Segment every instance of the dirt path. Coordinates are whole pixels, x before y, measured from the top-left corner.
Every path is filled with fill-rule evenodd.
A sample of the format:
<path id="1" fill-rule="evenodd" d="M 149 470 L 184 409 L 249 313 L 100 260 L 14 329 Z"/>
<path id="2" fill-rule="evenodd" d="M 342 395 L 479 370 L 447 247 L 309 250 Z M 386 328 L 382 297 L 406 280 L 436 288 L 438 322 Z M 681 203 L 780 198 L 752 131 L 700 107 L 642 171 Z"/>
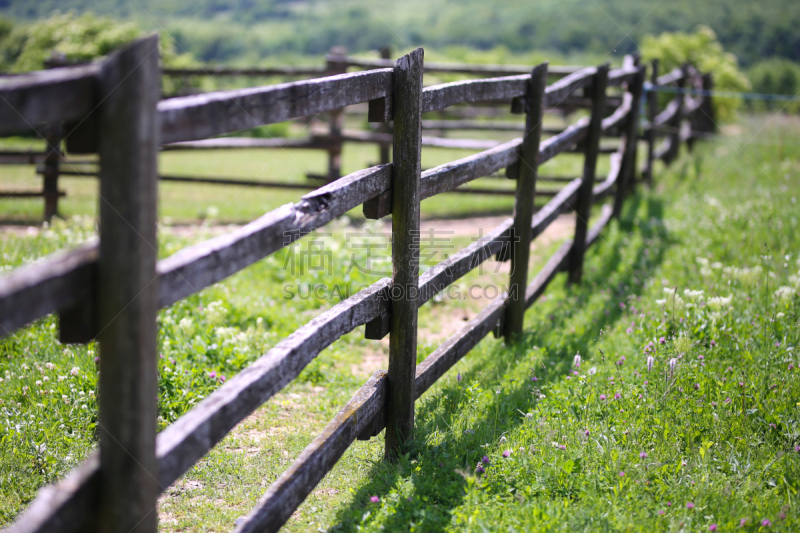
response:
<path id="1" fill-rule="evenodd" d="M 436 305 L 424 313 L 420 320 L 417 343 L 437 345 L 453 335 L 501 292 L 489 288 L 500 287 L 507 283 L 510 266 L 509 262 L 497 264 L 493 259 L 485 263 L 484 274 L 471 279 L 469 287 L 476 287 L 474 291 L 460 292 L 457 300 L 443 301 L 441 305 Z M 470 219 L 426 220 L 421 222 L 420 228 L 423 235 L 434 229 L 437 235 L 477 238 L 488 233 L 506 219 L 506 217 L 482 217 Z M 531 261 L 544 259 L 541 252 L 550 245 L 570 238 L 574 230 L 574 216 L 562 215 L 557 219 L 535 240 L 531 244 Z M 389 343 L 388 336 L 381 341 L 379 349 L 366 351 L 360 363 L 351 365 L 351 371 L 355 374 L 367 377 L 380 368 L 387 368 L 388 362 Z M 390 231 L 392 224 L 386 223 L 386 231 Z"/>

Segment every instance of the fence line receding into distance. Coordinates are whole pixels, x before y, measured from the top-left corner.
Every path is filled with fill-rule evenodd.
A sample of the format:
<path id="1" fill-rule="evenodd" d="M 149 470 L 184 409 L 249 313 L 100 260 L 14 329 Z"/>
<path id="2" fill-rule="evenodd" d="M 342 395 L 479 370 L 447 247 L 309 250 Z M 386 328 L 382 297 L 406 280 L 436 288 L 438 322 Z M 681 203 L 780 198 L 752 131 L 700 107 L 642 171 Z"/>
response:
<path id="1" fill-rule="evenodd" d="M 157 38 L 148 36 L 91 67 L 64 68 L 0 79 L 0 135 L 15 135 L 46 125 L 76 130 L 67 143 L 69 152 L 99 154 L 101 207 L 98 239 L 0 277 L 0 326 L 8 333 L 48 314 L 58 312 L 61 342 L 81 343 L 100 340 L 99 450 L 62 481 L 45 488 L 9 528 L 13 533 L 106 530 L 156 531 L 156 497 L 221 441 L 243 419 L 292 381 L 326 347 L 363 324 L 368 339 L 390 338 L 389 369 L 376 372 L 270 488 L 236 531 L 277 531 L 356 439 L 369 439 L 387 428 L 386 453 L 390 459 L 413 437 L 415 401 L 491 331 L 512 339 L 521 334 L 524 314 L 560 271 L 567 271 L 571 282 L 580 282 L 584 254 L 619 210 L 636 183 L 640 104 L 646 69 L 629 56 L 621 69 L 610 70 L 607 64 L 567 72 L 550 86 L 546 62 L 524 73 L 491 71 L 501 77 L 423 87 L 423 49 L 367 70 L 277 85 L 158 100 Z M 156 312 L 220 281 L 361 205 L 367 218 L 392 217 L 394 279 L 385 278 L 318 315 L 228 381 L 156 436 Z M 370 122 L 392 123 L 393 160 L 336 179 L 232 232 L 189 247 L 163 260 L 156 261 L 156 166 L 159 143 L 191 141 L 320 112 L 336 112 L 346 105 L 367 103 Z M 516 182 L 514 214 L 491 232 L 419 276 L 417 231 L 422 200 L 503 170 Z M 526 115 L 521 137 L 426 171 L 420 168 L 422 113 L 464 102 L 494 99 L 510 102 L 513 112 Z M 418 365 L 416 361 L 417 308 L 493 255 L 512 262 L 509 292 L 498 297 Z M 708 100 L 679 95 L 660 115 L 652 112 L 645 131 L 670 127 L 663 146 L 650 151 L 675 157 L 689 118 L 693 129 L 703 128 L 697 112 Z M 538 212 L 533 209 L 539 166 L 558 154 L 583 153 L 584 173 L 564 185 Z M 527 279 L 529 246 L 562 212 L 576 211 L 575 237 L 562 245 L 533 279 Z M 589 116 L 547 138 L 542 123 L 543 110 L 565 98 L 578 98 L 588 103 Z M 603 135 L 622 137 L 606 178 L 595 184 L 595 170 Z M 659 83 L 695 83 L 700 74 L 687 66 Z M 603 205 L 594 225 L 587 224 L 592 207 L 613 194 L 613 203 Z M 618 87 L 618 96 L 607 96 L 607 87 Z"/>
<path id="2" fill-rule="evenodd" d="M 186 141 L 162 144 L 161 150 L 175 151 L 221 149 L 246 149 L 259 150 L 282 149 L 321 150 L 327 153 L 327 170 L 323 173 L 307 172 L 305 181 L 291 182 L 272 179 L 212 176 L 160 175 L 159 181 L 186 184 L 206 184 L 244 187 L 313 190 L 341 176 L 341 157 L 343 146 L 348 143 L 373 144 L 378 147 L 378 162 L 388 164 L 393 140 L 390 122 L 375 123 L 367 132 L 345 128 L 345 116 L 367 112 L 367 103 L 344 108 L 334 109 L 320 115 L 313 115 L 292 119 L 310 126 L 309 134 L 303 138 L 258 138 L 239 136 Z M 513 84 L 500 80 L 478 79 L 466 85 L 450 84 L 450 92 L 468 87 L 474 97 L 434 112 L 435 118 L 421 121 L 427 133 L 422 137 L 421 146 L 477 151 L 495 147 L 500 141 L 483 139 L 445 138 L 452 131 L 525 131 L 525 122 L 485 120 L 509 109 L 510 99 L 499 98 L 498 90 L 513 90 Z M 63 128 L 49 127 L 40 132 L 44 142 L 44 151 L 0 150 L 0 164 L 37 164 L 36 172 L 43 176 L 42 190 L 0 192 L 0 197 L 7 199 L 40 197 L 44 199 L 44 220 L 49 221 L 59 213 L 59 200 L 67 194 L 59 189 L 60 178 L 99 176 L 96 160 L 68 158 L 62 149 Z M 346 73 L 348 69 L 375 69 L 393 65 L 388 48 L 381 51 L 383 59 L 367 59 L 348 57 L 341 48 L 333 48 L 323 66 L 299 67 L 237 68 L 210 66 L 183 69 L 169 68 L 162 69 L 162 74 L 187 80 L 194 77 L 209 76 L 251 79 L 255 77 L 318 77 Z M 430 63 L 423 66 L 424 71 L 440 75 L 498 76 L 502 78 L 516 78 L 517 83 L 523 83 L 527 70 L 521 66 Z M 566 121 L 574 111 L 590 107 L 590 101 L 562 84 L 563 91 L 546 102 L 550 111 L 557 110 Z M 516 191 L 507 187 L 482 187 L 468 186 L 447 192 L 461 194 L 514 196 Z M 556 80 L 572 76 L 583 68 L 574 65 L 548 68 L 548 79 Z M 610 84 L 620 85 L 628 75 L 623 68 L 610 72 Z M 624 102 L 615 95 L 606 98 L 607 109 L 620 107 Z M 538 176 L 536 181 L 546 183 L 564 181 L 564 177 Z M 671 125 L 660 125 L 651 134 L 670 135 Z M 556 193 L 551 189 L 539 189 L 537 198 L 551 197 Z M 661 78 L 668 85 L 682 73 L 678 71 Z M 564 129 L 552 126 L 543 127 L 542 133 L 555 134 Z M 493 94 L 484 93 L 480 100 L 479 86 L 496 89 Z M 601 153 L 613 153 L 616 147 L 601 146 Z M 48 61 L 48 67 L 65 66 L 57 61 Z M 666 150 L 657 155 L 670 159 L 671 152 Z M 650 109 L 656 109 L 657 104 L 648 99 Z M 703 134 L 697 131 L 688 131 L 686 135 Z M 74 140 L 67 143 L 79 151 Z"/>

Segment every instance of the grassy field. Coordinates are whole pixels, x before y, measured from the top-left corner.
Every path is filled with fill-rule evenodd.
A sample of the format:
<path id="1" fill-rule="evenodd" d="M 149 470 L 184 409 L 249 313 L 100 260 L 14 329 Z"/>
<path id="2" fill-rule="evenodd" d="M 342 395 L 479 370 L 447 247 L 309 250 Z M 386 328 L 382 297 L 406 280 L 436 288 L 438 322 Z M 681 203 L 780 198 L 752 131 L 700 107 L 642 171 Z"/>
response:
<path id="1" fill-rule="evenodd" d="M 526 337 L 513 347 L 487 338 L 417 403 L 416 441 L 397 465 L 382 463 L 383 437 L 355 444 L 286 525 L 289 531 L 594 530 L 797 530 L 800 477 L 800 382 L 797 352 L 800 311 L 800 250 L 797 199 L 800 194 L 800 122 L 784 118 L 744 117 L 731 135 L 699 145 L 696 154 L 657 174 L 657 188 L 630 199 L 621 221 L 612 223 L 588 255 L 583 285 L 567 288 L 561 275 L 526 317 Z M 344 220 L 313 239 L 330 252 L 317 267 L 291 270 L 307 248 L 302 242 L 159 314 L 159 420 L 162 427 L 188 410 L 222 382 L 342 296 L 385 275 L 387 250 L 381 223 L 350 225 Z M 386 368 L 387 343 L 364 340 L 361 328 L 324 351 L 297 380 L 251 416 L 159 499 L 160 527 L 166 531 L 228 531 L 376 368 Z M 96 392 L 95 346 L 63 346 L 56 342 L 56 320 L 48 317 L 0 341 L 0 524 L 10 522 L 44 484 L 59 479 L 95 446 Z M 83 204 L 71 195 L 64 205 L 80 216 L 44 229 L 5 231 L 0 244 L 5 270 L 83 240 L 94 232 L 90 183 Z M 462 297 L 469 287 L 502 284 L 508 275 L 494 262 L 458 283 L 459 290 L 422 307 L 420 361 L 486 302 Z M 161 219 L 190 220 L 214 204 L 222 221 L 242 221 L 287 201 L 270 191 L 260 198 L 250 191 L 224 201 L 219 187 L 192 198 L 176 185 L 174 198 L 161 187 Z M 182 171 L 239 171 L 257 156 L 231 153 L 213 169 L 206 154 L 164 154 L 161 162 Z M 221 229 L 208 223 L 192 232 L 162 224 L 162 257 Z M 429 266 L 468 243 L 475 236 L 456 227 L 447 242 L 424 243 L 423 259 Z M 494 212 L 474 198 L 451 196 L 429 206 L 428 214 Z M 535 249 L 532 271 L 540 267 L 563 233 Z M 323 301 L 307 297 L 309 287 L 340 288 Z M 21 218 L 39 213 L 39 208 L 16 213 Z"/>
<path id="2" fill-rule="evenodd" d="M 319 150 L 266 150 L 235 150 L 164 152 L 160 155 L 159 172 L 166 175 L 224 178 L 291 183 L 309 183 L 305 173 L 323 174 L 327 173 L 327 153 Z M 299 200 L 304 191 L 293 189 L 257 188 L 229 185 L 192 184 L 161 182 L 159 186 L 159 214 L 162 225 L 194 223 L 212 216 L 217 223 L 246 223 L 281 205 Z M 501 196 L 446 194 L 426 200 L 422 205 L 423 216 L 429 218 L 508 214 L 513 207 L 513 197 Z M 58 187 L 68 195 L 60 200 L 60 212 L 66 219 L 79 215 L 96 216 L 98 185 L 95 177 L 61 176 Z M 43 206 L 42 199 L 6 199 L 0 192 L 0 223 L 35 224 L 41 221 Z M 42 189 L 42 181 L 32 165 L 3 165 L 0 169 L 0 191 L 26 191 Z M 378 147 L 372 145 L 349 143 L 344 146 L 342 157 L 342 173 L 349 173 L 379 163 Z M 582 160 L 577 154 L 557 158 L 546 164 L 543 171 L 551 175 L 579 176 Z M 447 149 L 427 148 L 423 150 L 423 168 L 428 168 L 470 155 L 471 151 Z M 509 140 L 517 136 L 515 132 L 485 132 L 450 132 L 447 137 Z M 43 150 L 43 142 L 23 139 L 2 139 L 0 148 Z M 485 178 L 472 183 L 473 187 L 513 189 L 513 183 L 506 180 Z M 307 128 L 294 124 L 289 133 L 289 138 L 305 138 L 308 134 Z M 361 129 L 365 127 L 357 116 L 350 116 L 348 128 Z M 547 124 L 563 125 L 561 118 L 550 117 Z M 363 219 L 360 208 L 350 213 L 350 218 Z M 85 167 L 64 165 L 66 170 L 79 170 Z M 599 168 L 600 173 L 607 171 L 607 165 Z M 520 122 L 521 117 L 506 117 Z"/>

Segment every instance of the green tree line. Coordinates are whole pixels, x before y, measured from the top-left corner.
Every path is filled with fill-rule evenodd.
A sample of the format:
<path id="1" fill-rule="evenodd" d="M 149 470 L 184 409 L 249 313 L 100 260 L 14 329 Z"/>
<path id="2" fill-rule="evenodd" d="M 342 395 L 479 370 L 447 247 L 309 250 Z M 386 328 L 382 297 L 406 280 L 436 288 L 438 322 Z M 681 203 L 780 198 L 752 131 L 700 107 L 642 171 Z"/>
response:
<path id="1" fill-rule="evenodd" d="M 664 3 L 657 0 L 557 0 L 486 2 L 482 0 L 409 0 L 402 2 L 376 0 L 207 0 L 199 4 L 177 0 L 0 0 L 0 14 L 20 21 L 45 18 L 57 11 L 91 12 L 137 22 L 143 29 L 165 31 L 175 37 L 178 50 L 188 52 L 202 62 L 225 62 L 245 55 L 264 57 L 278 53 L 321 54 L 333 46 L 346 46 L 353 51 L 375 50 L 392 43 L 401 48 L 424 45 L 440 48 L 457 45 L 487 50 L 501 45 L 513 51 L 546 50 L 567 54 L 578 51 L 606 54 L 622 54 L 636 50 L 644 35 L 691 30 L 702 23 L 712 29 L 725 49 L 735 54 L 745 67 L 774 56 L 800 62 L 800 3 L 795 0 L 771 0 L 762 3 L 749 0 L 673 0 Z"/>
<path id="2" fill-rule="evenodd" d="M 0 19 L 0 71 L 20 72 L 45 68 L 49 60 L 64 62 L 84 62 L 103 56 L 147 30 L 131 20 L 121 21 L 88 13 L 80 15 L 70 13 L 54 15 L 44 20 L 15 23 L 8 19 Z M 637 45 L 645 60 L 660 59 L 664 73 L 689 61 L 703 71 L 714 72 L 716 89 L 727 91 L 751 91 L 773 94 L 796 95 L 800 89 L 800 65 L 785 58 L 773 58 L 757 62 L 745 74 L 741 69 L 737 57 L 725 49 L 715 32 L 708 26 L 698 26 L 694 32 L 667 32 L 658 36 L 645 35 Z M 448 46 L 433 55 L 440 59 L 465 62 L 507 62 L 509 55 L 523 63 L 532 63 L 531 51 L 515 55 L 507 47 L 501 45 L 484 52 L 473 48 Z M 193 66 L 202 63 L 181 42 L 181 34 L 162 29 L 162 62 L 169 66 Z M 173 94 L 188 82 L 198 89 L 211 90 L 208 79 L 200 78 L 189 80 L 165 77 L 164 94 Z M 797 112 L 800 108 L 799 102 L 748 102 L 749 109 Z M 743 102 L 732 98 L 717 98 L 716 103 L 721 120 L 730 119 Z M 580 58 L 575 62 L 600 61 L 603 55 L 594 53 L 592 59 Z M 243 52 L 236 62 L 245 62 L 253 55 Z M 256 57 L 249 60 L 254 64 L 262 61 Z M 202 39 L 201 32 L 193 38 Z M 302 59 L 308 61 L 314 54 Z"/>

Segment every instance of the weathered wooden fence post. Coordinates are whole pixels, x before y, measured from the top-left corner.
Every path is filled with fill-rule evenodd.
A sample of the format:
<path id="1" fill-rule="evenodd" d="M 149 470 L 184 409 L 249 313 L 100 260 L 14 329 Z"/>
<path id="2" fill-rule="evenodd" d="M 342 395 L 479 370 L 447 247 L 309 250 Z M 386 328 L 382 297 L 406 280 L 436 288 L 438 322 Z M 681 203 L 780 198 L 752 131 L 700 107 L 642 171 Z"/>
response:
<path id="1" fill-rule="evenodd" d="M 527 94 L 524 101 L 526 108 L 526 125 L 520 152 L 520 159 L 516 166 L 518 170 L 517 174 L 514 219 L 509 247 L 511 264 L 510 281 L 504 331 L 506 342 L 510 343 L 522 334 L 526 302 L 525 295 L 530 253 L 531 231 L 537 175 L 538 173 L 539 148 L 544 110 L 544 95 L 547 79 L 548 63 L 543 63 L 532 70 Z"/>
<path id="2" fill-rule="evenodd" d="M 613 208 L 613 216 L 618 218 L 621 213 L 623 203 L 628 193 L 633 192 L 635 185 L 637 170 L 637 155 L 639 136 L 639 111 L 645 77 L 645 66 L 639 66 L 636 76 L 628 85 L 627 89 L 631 94 L 632 98 L 631 109 L 625 124 L 623 135 L 624 148 Z"/>
<path id="3" fill-rule="evenodd" d="M 651 63 L 651 88 L 647 94 L 647 98 L 649 129 L 647 133 L 647 163 L 645 173 L 645 181 L 650 188 L 653 183 L 653 167 L 656 136 L 655 123 L 655 118 L 658 113 L 658 94 L 656 89 L 659 67 L 659 61 L 655 58 Z"/>
<path id="4" fill-rule="evenodd" d="M 419 246 L 421 155 L 421 101 L 424 53 L 421 47 L 409 54 L 398 59 L 393 72 L 393 102 L 394 126 L 392 193 L 392 240 L 393 282 L 391 294 L 390 350 L 388 374 L 389 386 L 386 407 L 386 430 L 385 451 L 387 458 L 394 458 L 405 442 L 412 438 L 414 423 L 414 387 L 417 345 L 419 258 Z"/>
<path id="5" fill-rule="evenodd" d="M 716 122 L 714 108 L 711 93 L 714 87 L 713 77 L 712 73 L 707 73 L 702 75 L 702 80 L 703 100 L 699 108 L 700 120 L 700 131 L 704 133 L 712 133 L 716 132 Z"/>
<path id="6" fill-rule="evenodd" d="M 150 35 L 112 56 L 103 66 L 99 83 L 99 123 L 98 150 L 100 157 L 100 247 L 97 294 L 100 359 L 99 433 L 100 437 L 101 481 L 99 528 L 100 532 L 156 532 L 158 475 L 155 451 L 157 416 L 156 321 L 158 286 L 156 275 L 157 238 L 156 234 L 157 156 L 159 145 L 159 124 L 156 108 L 160 95 L 158 37 Z"/>
<path id="7" fill-rule="evenodd" d="M 379 150 L 380 164 L 386 164 L 390 163 L 390 147 L 385 144 L 379 144 Z M 381 133 L 390 134 L 392 133 L 392 127 L 389 121 L 379 123 L 379 130 Z M 391 59 L 391 47 L 387 46 L 381 49 L 380 54 L 382 59 Z"/>
<path id="8" fill-rule="evenodd" d="M 703 98 L 694 92 L 701 88 L 702 80 L 699 71 L 692 65 L 688 65 L 688 76 L 686 83 L 687 90 L 692 91 L 692 94 L 687 94 L 684 98 L 691 96 L 692 100 L 692 110 L 685 113 L 688 124 L 689 135 L 686 140 L 687 149 L 689 153 L 693 152 L 694 144 L 696 139 L 695 132 L 699 130 L 698 125 L 699 114 L 700 112 L 698 107 L 693 105 L 695 98 Z"/>
<path id="9" fill-rule="evenodd" d="M 61 158 L 61 151 L 60 147 L 62 138 L 62 133 L 61 124 L 50 127 L 45 135 L 46 149 L 46 154 L 43 163 L 43 184 L 44 206 L 44 220 L 49 223 L 53 217 L 58 215 L 58 205 L 59 193 L 58 188 L 59 166 Z"/>
<path id="10" fill-rule="evenodd" d="M 568 258 L 568 280 L 571 284 L 580 282 L 582 274 L 589 220 L 591 211 L 594 181 L 602 127 L 606 104 L 606 90 L 608 81 L 609 63 L 598 66 L 589 92 L 591 96 L 591 117 L 585 145 L 585 157 L 582 181 L 578 194 L 576 209 L 575 237 Z"/>
<path id="11" fill-rule="evenodd" d="M 336 109 L 328 112 L 329 133 L 328 138 L 328 178 L 332 180 L 338 179 L 341 175 L 342 132 L 344 125 L 344 109 Z M 325 76 L 331 76 L 345 73 L 347 70 L 347 65 L 344 61 L 346 57 L 346 49 L 342 47 L 332 47 L 326 59 L 326 69 Z"/>
<path id="12" fill-rule="evenodd" d="M 684 64 L 681 68 L 681 76 L 677 83 L 678 92 L 675 97 L 678 106 L 673 119 L 667 124 L 669 127 L 669 134 L 670 142 L 669 149 L 663 158 L 665 163 L 669 164 L 677 158 L 680 152 L 681 132 L 682 123 L 685 117 L 686 97 L 683 91 L 685 88 L 688 75 L 688 65 Z"/>

